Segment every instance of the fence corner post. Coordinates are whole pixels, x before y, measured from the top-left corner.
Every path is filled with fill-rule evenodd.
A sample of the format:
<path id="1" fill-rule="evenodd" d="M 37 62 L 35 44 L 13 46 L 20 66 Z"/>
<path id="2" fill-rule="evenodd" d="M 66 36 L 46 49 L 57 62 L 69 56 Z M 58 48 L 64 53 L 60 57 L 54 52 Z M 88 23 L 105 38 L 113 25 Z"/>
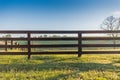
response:
<path id="1" fill-rule="evenodd" d="M 31 53 L 30 42 L 30 37 L 31 37 L 30 33 L 27 33 L 28 41 L 28 61 L 30 59 Z"/>
<path id="2" fill-rule="evenodd" d="M 80 31 L 78 34 L 78 57 L 81 57 L 82 55 L 82 33 Z"/>

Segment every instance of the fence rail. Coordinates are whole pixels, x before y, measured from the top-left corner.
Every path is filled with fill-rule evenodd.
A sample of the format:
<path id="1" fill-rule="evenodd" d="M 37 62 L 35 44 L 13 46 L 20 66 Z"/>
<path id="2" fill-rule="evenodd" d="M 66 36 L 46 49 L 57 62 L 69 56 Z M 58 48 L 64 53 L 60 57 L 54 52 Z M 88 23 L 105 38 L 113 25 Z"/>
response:
<path id="1" fill-rule="evenodd" d="M 17 37 L 19 38 L 12 37 L 8 38 L 4 37 L 1 37 L 0 40 L 4 40 L 5 41 L 5 45 L 0 45 L 0 48 L 5 48 L 5 51 L 7 52 L 0 52 L 0 55 L 28 55 L 28 58 L 29 60 L 31 55 L 42 54 L 78 54 L 78 58 L 79 57 L 83 54 L 99 54 L 97 53 L 103 54 L 108 53 L 110 54 L 119 53 L 120 51 L 114 51 L 116 50 L 110 51 L 83 51 L 82 48 L 87 47 L 120 47 L 120 44 L 83 44 L 82 41 L 93 41 L 97 40 L 95 41 L 104 40 L 120 40 L 120 37 L 114 37 L 116 38 L 111 37 L 107 36 L 109 37 L 100 36 L 102 37 L 95 37 L 97 36 L 93 37 L 89 36 L 90 37 L 84 37 L 81 35 L 86 34 L 97 34 L 95 33 L 99 34 L 114 33 L 120 33 L 119 29 L 118 31 L 101 31 L 97 30 L 87 31 L 23 31 L 17 30 L 19 31 L 15 30 L 10 30 L 12 31 L 0 31 L 0 34 L 25 34 L 28 36 L 26 37 Z M 32 52 L 31 49 L 34 48 L 52 48 L 56 47 L 54 48 L 59 47 L 77 47 L 78 50 L 76 51 L 57 51 L 49 52 L 51 51 L 47 52 Z M 74 41 L 72 40 L 78 41 L 78 44 L 56 44 L 48 45 L 50 44 L 44 45 L 40 44 L 36 45 L 32 45 L 31 42 L 32 41 L 69 41 L 71 40 Z M 32 34 L 76 34 L 79 36 L 75 37 L 51 37 L 53 38 L 49 37 L 43 37 L 45 38 L 41 37 L 37 38 L 31 37 Z M 8 53 L 7 48 L 27 48 L 27 51 L 25 52 L 9 52 Z M 13 41 L 15 41 L 16 40 L 23 40 L 27 41 L 27 45 L 13 45 Z M 8 44 L 7 41 L 11 41 L 11 44 Z"/>

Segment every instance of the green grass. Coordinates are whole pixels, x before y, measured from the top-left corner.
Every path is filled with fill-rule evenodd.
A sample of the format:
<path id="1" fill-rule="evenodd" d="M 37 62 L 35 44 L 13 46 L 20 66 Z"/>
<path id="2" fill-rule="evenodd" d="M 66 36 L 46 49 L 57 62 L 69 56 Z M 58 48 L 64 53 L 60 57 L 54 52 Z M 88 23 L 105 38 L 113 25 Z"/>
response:
<path id="1" fill-rule="evenodd" d="M 27 56 L 14 56 L 10 55 L 4 56 L 6 55 L 1 55 L 0 58 L 0 80 L 120 80 L 120 55 L 82 55 L 82 57 L 80 58 L 77 57 L 77 55 L 43 55 L 31 56 L 31 59 L 29 60 L 27 60 Z"/>

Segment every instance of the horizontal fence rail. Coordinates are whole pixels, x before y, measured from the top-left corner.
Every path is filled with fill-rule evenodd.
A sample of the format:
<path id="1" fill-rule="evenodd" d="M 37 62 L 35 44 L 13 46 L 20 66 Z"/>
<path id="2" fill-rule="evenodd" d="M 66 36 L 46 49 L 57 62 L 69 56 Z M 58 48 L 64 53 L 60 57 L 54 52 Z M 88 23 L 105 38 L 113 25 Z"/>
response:
<path id="1" fill-rule="evenodd" d="M 96 47 L 96 48 L 99 47 L 120 47 L 120 44 L 112 44 L 98 43 L 92 44 L 94 43 L 89 44 L 87 43 L 83 44 L 84 41 L 96 41 L 105 40 L 103 41 L 112 40 L 120 40 L 120 37 L 98 36 L 83 36 L 84 34 L 88 35 L 86 34 L 107 34 L 118 33 L 116 34 L 120 33 L 120 31 L 119 30 L 115 31 L 102 31 L 98 30 L 84 31 L 29 31 L 25 30 L 27 31 L 13 30 L 8 30 L 4 31 L 0 31 L 0 34 L 23 34 L 27 36 L 25 37 L 0 37 L 0 41 L 4 41 L 5 42 L 4 44 L 0 44 L 0 48 L 5 48 L 5 52 L 0 52 L 0 55 L 28 55 L 28 58 L 29 60 L 31 55 L 44 54 L 78 54 L 78 58 L 79 57 L 83 54 L 104 54 L 106 53 L 111 54 L 115 54 L 120 52 L 120 51 L 116 50 L 100 50 L 96 51 L 92 50 L 83 50 L 83 48 Z M 72 37 L 74 36 L 70 37 L 32 37 L 33 34 L 49 34 L 47 35 L 52 34 L 68 34 L 68 35 L 70 34 L 77 35 L 77 37 Z M 64 43 L 60 44 L 32 44 L 32 41 L 77 41 L 77 45 L 76 43 L 72 43 L 68 44 L 69 43 L 63 44 Z M 43 48 L 47 49 L 45 48 L 77 48 L 77 50 L 71 50 L 67 51 L 69 50 L 59 51 L 47 51 L 47 50 L 43 52 L 42 51 L 32 52 L 32 48 L 33 49 L 35 48 L 39 48 L 39 49 Z M 20 44 L 16 44 L 13 42 L 18 41 L 16 40 L 21 41 L 26 41 L 26 45 Z M 12 51 L 13 48 L 18 50 L 21 49 L 24 51 L 22 52 L 16 52 Z M 12 49 L 11 50 L 11 52 L 8 51 L 8 48 Z M 14 46 L 13 44 L 14 43 Z"/>

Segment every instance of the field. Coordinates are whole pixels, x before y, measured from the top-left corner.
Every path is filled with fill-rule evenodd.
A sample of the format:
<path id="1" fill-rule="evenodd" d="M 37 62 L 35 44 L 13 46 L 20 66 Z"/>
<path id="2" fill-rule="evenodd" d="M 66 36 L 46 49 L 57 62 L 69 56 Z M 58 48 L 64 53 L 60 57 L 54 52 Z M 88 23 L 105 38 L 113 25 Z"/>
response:
<path id="1" fill-rule="evenodd" d="M 1 55 L 0 58 L 0 80 L 120 80 L 120 55 L 118 54 L 110 54 L 102 55 L 104 54 L 95 55 L 89 54 L 91 55 L 82 55 L 82 57 L 78 58 L 77 55 L 71 55 L 67 54 L 69 55 L 38 55 L 34 56 L 32 55 L 30 60 L 27 59 L 27 55 L 25 56 L 17 55 L 19 56 Z M 43 44 L 41 45 L 52 44 L 76 44 L 79 42 L 75 41 L 34 41 L 30 43 L 33 45 L 38 45 Z M 58 51 L 77 50 L 77 48 L 67 48 L 61 47 L 63 48 L 40 48 L 32 49 L 33 53 L 35 50 L 35 52 L 40 51 L 40 52 Z M 83 48 L 83 50 L 116 50 L 120 51 L 120 48 L 113 49 L 113 47 L 109 48 L 99 48 L 94 47 L 90 48 Z M 112 44 L 112 41 L 84 41 L 83 44 L 94 44 L 101 43 L 108 44 Z M 14 48 L 11 50 L 12 49 L 8 49 L 8 52 L 20 52 L 23 50 Z M 27 45 L 27 41 L 16 41 L 21 45 Z M 26 48 L 23 52 L 25 51 L 26 53 L 27 49 Z M 118 45 L 120 42 L 118 41 L 117 42 Z M 2 52 L 5 49 L 1 49 Z"/>
<path id="2" fill-rule="evenodd" d="M 17 55 L 19 56 L 14 56 L 6 55 L 8 56 L 2 55 L 0 57 L 0 79 L 3 80 L 120 80 L 120 55 L 116 55 L 118 54 L 114 55 L 82 55 L 82 57 L 80 58 L 77 57 L 77 55 L 42 55 L 32 56 L 30 60 L 27 60 L 27 56 L 23 56 Z"/>

